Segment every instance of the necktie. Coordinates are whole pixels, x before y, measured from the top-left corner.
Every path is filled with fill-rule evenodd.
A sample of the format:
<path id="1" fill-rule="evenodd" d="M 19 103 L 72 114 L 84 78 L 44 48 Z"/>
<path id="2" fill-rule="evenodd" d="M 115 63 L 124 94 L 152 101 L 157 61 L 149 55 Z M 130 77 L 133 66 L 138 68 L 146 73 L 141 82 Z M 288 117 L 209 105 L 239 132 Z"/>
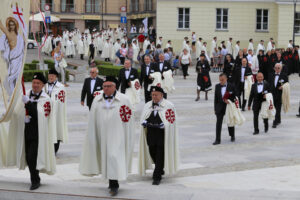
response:
<path id="1" fill-rule="evenodd" d="M 152 107 L 154 108 L 155 106 L 159 106 L 159 104 L 157 103 L 152 103 Z"/>
<path id="2" fill-rule="evenodd" d="M 279 76 L 281 74 L 275 74 L 275 76 Z"/>
<path id="3" fill-rule="evenodd" d="M 96 78 L 92 78 L 91 80 L 96 80 Z"/>
<path id="4" fill-rule="evenodd" d="M 226 87 L 226 85 L 221 85 L 221 88 Z"/>
<path id="5" fill-rule="evenodd" d="M 125 71 L 129 71 L 129 69 L 125 69 Z"/>
<path id="6" fill-rule="evenodd" d="M 49 87 L 50 86 L 53 86 L 55 84 L 53 83 L 48 82 Z"/>
<path id="7" fill-rule="evenodd" d="M 263 83 L 258 83 L 258 85 L 263 85 Z"/>

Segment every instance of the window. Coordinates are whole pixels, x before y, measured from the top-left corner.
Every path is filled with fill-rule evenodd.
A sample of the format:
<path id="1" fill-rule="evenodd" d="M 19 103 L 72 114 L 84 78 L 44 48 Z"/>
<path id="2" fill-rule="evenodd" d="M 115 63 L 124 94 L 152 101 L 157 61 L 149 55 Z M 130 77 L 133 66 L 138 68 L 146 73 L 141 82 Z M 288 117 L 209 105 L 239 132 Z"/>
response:
<path id="1" fill-rule="evenodd" d="M 144 1 L 145 11 L 152 11 L 152 0 L 146 0 Z"/>
<path id="2" fill-rule="evenodd" d="M 139 0 L 131 0 L 131 12 L 139 12 Z"/>
<path id="3" fill-rule="evenodd" d="M 181 29 L 189 29 L 190 27 L 190 8 L 179 8 L 178 11 L 178 28 Z"/>
<path id="4" fill-rule="evenodd" d="M 99 13 L 100 11 L 100 1 L 102 0 L 85 0 L 86 2 L 86 6 L 85 8 L 87 13 Z"/>
<path id="5" fill-rule="evenodd" d="M 298 13 L 300 12 L 296 13 L 295 18 L 295 28 L 294 26 L 295 30 L 295 34 L 300 34 L 300 13 Z"/>
<path id="6" fill-rule="evenodd" d="M 217 8 L 216 11 L 216 29 L 219 30 L 227 30 L 228 28 L 228 9 L 222 8 Z"/>
<path id="7" fill-rule="evenodd" d="M 259 31 L 267 31 L 268 29 L 268 10 L 266 9 L 257 9 L 256 18 L 256 30 Z"/>
<path id="8" fill-rule="evenodd" d="M 61 11 L 64 12 L 73 12 L 75 11 L 74 7 L 75 9 L 74 4 L 74 0 L 61 0 Z"/>

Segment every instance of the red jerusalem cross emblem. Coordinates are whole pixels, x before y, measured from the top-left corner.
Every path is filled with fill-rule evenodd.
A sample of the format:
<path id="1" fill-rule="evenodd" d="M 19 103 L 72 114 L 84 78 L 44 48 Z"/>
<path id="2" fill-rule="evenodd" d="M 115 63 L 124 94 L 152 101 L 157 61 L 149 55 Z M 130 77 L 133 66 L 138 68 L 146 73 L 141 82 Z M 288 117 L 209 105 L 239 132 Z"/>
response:
<path id="1" fill-rule="evenodd" d="M 46 102 L 43 107 L 44 107 L 45 117 L 48 117 L 49 116 L 51 111 L 51 107 L 50 102 Z"/>
<path id="2" fill-rule="evenodd" d="M 131 117 L 132 113 L 131 109 L 127 106 L 125 105 L 124 105 L 120 107 L 120 116 L 122 121 L 124 122 L 128 122 Z"/>
<path id="3" fill-rule="evenodd" d="M 61 90 L 58 94 L 58 98 L 63 104 L 65 101 L 65 91 Z"/>
<path id="4" fill-rule="evenodd" d="M 175 119 L 175 114 L 173 110 L 172 109 L 168 109 L 165 114 L 166 118 L 166 120 L 172 124 L 174 123 Z"/>
<path id="5" fill-rule="evenodd" d="M 102 93 L 99 91 L 95 91 L 93 95 L 95 97 L 100 95 Z"/>

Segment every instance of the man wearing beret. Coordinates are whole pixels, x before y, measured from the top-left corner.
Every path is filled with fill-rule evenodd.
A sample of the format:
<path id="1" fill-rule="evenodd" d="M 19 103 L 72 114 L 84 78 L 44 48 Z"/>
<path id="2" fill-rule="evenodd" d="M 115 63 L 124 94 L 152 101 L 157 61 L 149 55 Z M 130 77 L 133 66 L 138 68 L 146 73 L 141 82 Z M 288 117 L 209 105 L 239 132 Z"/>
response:
<path id="1" fill-rule="evenodd" d="M 54 69 L 50 69 L 48 75 L 48 83 L 46 83 L 45 87 L 45 91 L 50 97 L 52 101 L 53 105 L 53 117 L 55 121 L 55 126 L 54 130 L 56 133 L 55 135 L 54 133 L 55 141 L 58 141 L 55 145 L 55 152 L 56 154 L 58 150 L 61 142 L 65 143 L 68 139 L 67 115 L 66 102 L 66 91 L 64 86 L 62 83 L 58 82 L 58 72 Z"/>
<path id="2" fill-rule="evenodd" d="M 127 179 L 128 173 L 131 169 L 131 164 L 134 141 L 134 122 L 132 106 L 127 96 L 117 91 L 118 81 L 113 77 L 107 77 L 103 84 L 103 90 L 94 99 L 91 108 L 89 116 L 88 132 L 85 140 L 81 157 L 79 170 L 82 175 L 93 176 L 101 174 L 104 179 L 109 180 L 109 187 L 111 196 L 117 195 L 119 187 L 119 181 Z"/>
<path id="3" fill-rule="evenodd" d="M 154 86 L 150 88 L 152 100 L 145 104 L 141 119 L 141 135 L 140 139 L 139 160 L 139 172 L 141 175 L 145 175 L 147 169 L 151 169 L 154 162 L 155 168 L 153 174 L 153 185 L 159 185 L 164 174 L 169 175 L 175 174 L 179 167 L 179 159 L 178 138 L 177 119 L 176 110 L 173 104 L 169 101 L 163 98 L 164 92 L 161 87 Z"/>
<path id="4" fill-rule="evenodd" d="M 7 156 L 9 166 L 16 166 L 20 169 L 25 169 L 26 164 L 28 165 L 31 181 L 31 185 L 30 190 L 34 190 L 40 187 L 40 179 L 39 172 L 46 173 L 50 175 L 54 174 L 56 170 L 56 162 L 53 141 L 53 133 L 52 102 L 48 95 L 42 90 L 47 81 L 42 73 L 35 73 L 32 82 L 32 90 L 30 90 L 28 94 L 22 97 L 23 104 L 18 104 L 15 109 L 15 113 L 14 113 L 10 123 L 10 132 L 9 137 L 10 145 Z M 25 103 L 25 109 L 23 108 Z M 25 129 L 25 135 L 23 134 Z"/>

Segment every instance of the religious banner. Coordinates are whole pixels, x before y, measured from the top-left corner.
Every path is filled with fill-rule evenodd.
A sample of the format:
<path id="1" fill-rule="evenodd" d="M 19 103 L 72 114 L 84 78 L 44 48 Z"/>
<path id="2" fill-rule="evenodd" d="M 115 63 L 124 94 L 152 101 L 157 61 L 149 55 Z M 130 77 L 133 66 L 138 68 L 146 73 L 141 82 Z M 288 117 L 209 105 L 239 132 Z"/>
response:
<path id="1" fill-rule="evenodd" d="M 0 17 L 0 123 L 5 121 L 9 121 L 10 119 L 18 98 L 20 98 L 22 89 L 21 85 L 23 70 L 24 62 L 26 55 L 27 48 L 28 26 L 28 21 L 30 13 L 30 1 L 20 0 L 1 0 Z"/>

